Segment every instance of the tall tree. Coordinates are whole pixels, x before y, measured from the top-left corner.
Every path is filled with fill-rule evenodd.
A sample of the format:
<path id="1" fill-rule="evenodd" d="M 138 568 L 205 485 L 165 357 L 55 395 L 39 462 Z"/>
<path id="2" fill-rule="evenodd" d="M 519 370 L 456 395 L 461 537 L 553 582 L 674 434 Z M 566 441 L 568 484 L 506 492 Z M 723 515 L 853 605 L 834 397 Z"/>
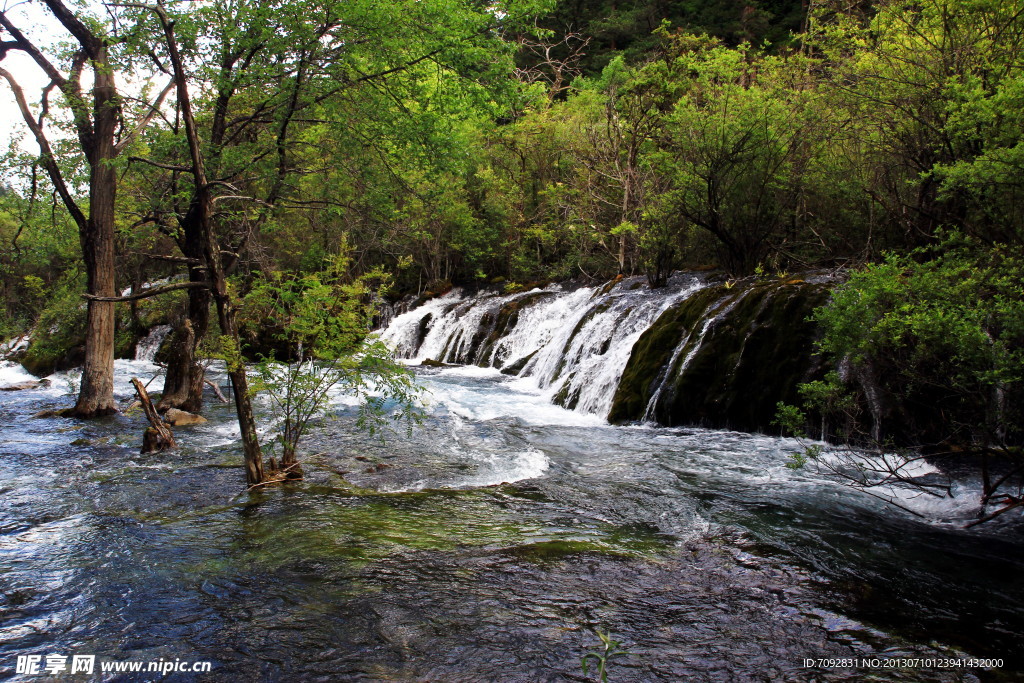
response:
<path id="1" fill-rule="evenodd" d="M 90 417 L 117 412 L 117 406 L 113 396 L 113 374 L 115 310 L 115 206 L 117 187 L 117 169 L 114 162 L 157 112 L 170 87 L 165 88 L 144 111 L 135 126 L 125 126 L 122 94 L 118 91 L 115 75 L 118 66 L 111 49 L 125 38 L 113 35 L 105 24 L 77 14 L 60 0 L 42 0 L 51 15 L 73 38 L 75 47 L 66 70 L 62 72 L 37 44 L 18 27 L 8 11 L 0 12 L 0 23 L 6 39 L 0 42 L 0 62 L 12 51 L 21 51 L 28 55 L 49 81 L 39 99 L 38 114 L 34 114 L 18 80 L 10 71 L 0 68 L 0 76 L 6 80 L 14 95 L 24 120 L 40 148 L 40 161 L 59 196 L 78 227 L 87 276 L 88 318 L 84 366 L 79 396 L 74 409 L 76 416 Z M 70 111 L 78 144 L 88 166 L 88 209 L 84 211 L 75 195 L 72 184 L 54 152 L 47 126 L 50 112 L 50 94 L 55 87 L 62 95 L 61 105 Z M 83 77 L 88 69 L 92 76 L 92 87 L 83 88 Z"/>
<path id="2" fill-rule="evenodd" d="M 197 90 L 194 117 L 210 183 L 215 190 L 214 230 L 223 252 L 226 275 L 238 267 L 265 227 L 276 231 L 299 214 L 332 216 L 349 223 L 366 199 L 351 193 L 355 180 L 344 165 L 351 163 L 357 177 L 368 166 L 384 167 L 383 182 L 409 188 L 399 168 L 438 164 L 450 142 L 452 122 L 489 105 L 496 90 L 509 87 L 511 45 L 500 33 L 529 3 L 520 3 L 515 13 L 451 2 L 345 3 L 328 0 L 284 0 L 275 3 L 217 2 L 184 15 L 163 10 L 179 36 L 196 49 L 182 56 L 182 77 L 209 85 Z M 151 147 L 154 153 L 140 160 L 163 175 L 162 190 L 155 194 L 152 214 L 176 239 L 197 285 L 204 280 L 197 195 L 178 186 L 193 171 L 181 140 L 182 126 L 173 124 Z M 202 368 L 195 360 L 197 347 L 208 326 L 209 295 L 200 288 L 190 291 L 187 320 L 178 331 L 161 406 L 196 410 L 201 404 Z M 371 210 L 385 214 L 394 196 L 382 191 Z"/>

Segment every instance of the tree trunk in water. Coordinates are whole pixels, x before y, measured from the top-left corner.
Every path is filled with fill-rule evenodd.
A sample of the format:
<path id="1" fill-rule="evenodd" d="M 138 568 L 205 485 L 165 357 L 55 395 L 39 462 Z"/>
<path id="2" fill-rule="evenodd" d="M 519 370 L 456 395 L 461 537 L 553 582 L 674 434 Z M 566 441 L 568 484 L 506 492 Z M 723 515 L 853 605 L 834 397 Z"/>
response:
<path id="1" fill-rule="evenodd" d="M 174 448 L 176 444 L 171 430 L 160 418 L 142 382 L 137 378 L 131 378 L 147 418 L 151 425 L 144 433 L 141 451 L 142 454 L 157 452 Z"/>
<path id="2" fill-rule="evenodd" d="M 191 321 L 187 317 L 175 331 L 171 341 L 171 354 L 168 360 L 164 389 L 157 407 L 161 413 L 174 408 L 197 414 L 203 405 L 201 400 L 204 378 L 204 369 L 196 360 L 196 338 Z"/>
<path id="3" fill-rule="evenodd" d="M 165 383 L 163 393 L 157 408 L 162 412 L 172 408 L 176 408 L 197 414 L 202 410 L 205 369 L 197 360 L 198 347 L 206 332 L 209 322 L 210 295 L 208 290 L 192 288 L 189 292 L 189 302 L 187 316 L 175 331 L 171 346 L 172 352 L 168 359 Z"/>
<path id="4" fill-rule="evenodd" d="M 286 479 L 302 479 L 304 475 L 301 466 L 297 460 L 296 446 L 299 439 L 298 428 L 289 417 L 285 423 L 281 466 L 281 470 Z"/>
<path id="5" fill-rule="evenodd" d="M 190 289 L 185 321 L 180 328 L 176 329 L 172 347 L 174 351 L 168 362 L 164 391 L 158 406 L 161 411 L 176 408 L 195 413 L 202 410 L 205 370 L 196 360 L 198 347 L 209 329 L 211 294 L 207 289 Z M 189 271 L 190 281 L 201 282 L 209 279 L 206 269 L 199 265 L 204 258 L 202 229 L 204 224 L 198 213 L 203 209 L 195 199 L 181 222 L 182 236 L 177 240 L 184 256 L 195 260 Z"/>
<path id="6" fill-rule="evenodd" d="M 94 94 L 94 134 L 92 147 L 87 151 L 90 168 L 90 213 L 85 230 L 79 234 L 87 271 L 87 287 L 90 294 L 107 297 L 115 296 L 115 277 L 114 214 L 117 179 L 113 161 L 116 156 L 114 145 L 114 133 L 118 120 L 118 108 L 111 102 L 116 98 L 113 76 L 109 68 L 96 68 Z M 116 308 L 113 302 L 89 301 L 88 306 L 85 358 L 79 396 L 73 412 L 78 417 L 94 417 L 117 412 L 118 408 L 113 396 L 114 341 Z"/>
<path id="7" fill-rule="evenodd" d="M 261 449 L 258 442 L 244 364 L 233 358 L 228 371 L 233 387 L 235 404 L 244 450 L 247 484 L 251 486 L 264 482 L 264 473 Z M 230 302 L 222 301 L 218 296 L 218 308 L 222 329 L 231 330 L 225 335 L 237 344 L 238 338 L 233 320 L 234 315 L 230 308 Z"/>

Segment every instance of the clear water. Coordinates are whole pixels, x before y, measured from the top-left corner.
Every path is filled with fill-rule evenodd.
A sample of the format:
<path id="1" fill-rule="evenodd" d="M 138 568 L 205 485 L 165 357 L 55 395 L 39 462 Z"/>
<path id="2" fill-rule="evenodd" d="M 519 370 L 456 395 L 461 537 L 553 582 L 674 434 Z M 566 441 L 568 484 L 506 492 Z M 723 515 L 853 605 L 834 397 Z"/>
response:
<path id="1" fill-rule="evenodd" d="M 905 501 L 927 516 L 921 520 L 810 472 L 793 472 L 784 466 L 793 441 L 732 432 L 609 426 L 593 414 L 553 407 L 542 388 L 487 368 L 422 369 L 429 396 L 428 419 L 421 429 L 380 442 L 353 430 L 354 408 L 343 400 L 304 445 L 305 482 L 244 494 L 240 452 L 229 406 L 209 404 L 209 424 L 176 432 L 181 448 L 168 454 L 138 455 L 145 418 L 137 414 L 90 422 L 30 417 L 38 410 L 72 404 L 73 377 L 57 376 L 46 389 L 0 394 L 0 675 L 12 675 L 16 654 L 94 653 L 106 658 L 212 660 L 216 666 L 206 680 L 583 680 L 579 657 L 600 650 L 597 630 L 609 632 L 633 654 L 610 663 L 610 681 L 865 680 L 867 671 L 804 669 L 803 658 L 863 656 L 1002 656 L 1003 672 L 918 670 L 875 672 L 875 680 L 1013 680 L 1024 671 L 1020 656 L 1024 619 L 1024 541 L 1019 516 L 968 532 L 961 527 L 974 513 L 974 483 L 962 482 L 957 499 Z M 156 371 L 144 361 L 118 361 L 117 390 L 128 403 L 128 377 Z M 16 366 L 0 366 L 0 385 L 26 378 Z"/>

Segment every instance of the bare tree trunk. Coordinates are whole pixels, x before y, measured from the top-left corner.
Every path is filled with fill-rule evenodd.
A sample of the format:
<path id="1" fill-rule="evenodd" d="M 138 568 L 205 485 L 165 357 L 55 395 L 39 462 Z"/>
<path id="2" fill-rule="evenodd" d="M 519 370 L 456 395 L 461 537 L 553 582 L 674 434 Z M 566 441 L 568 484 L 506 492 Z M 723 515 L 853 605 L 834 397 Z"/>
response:
<path id="1" fill-rule="evenodd" d="M 151 453 L 175 448 L 176 444 L 171 429 L 160 418 L 142 382 L 137 378 L 132 378 L 131 382 L 134 386 L 141 402 L 146 416 L 151 425 L 144 433 L 141 453 Z"/>
<path id="2" fill-rule="evenodd" d="M 87 275 L 87 290 L 94 296 L 115 297 L 115 246 L 114 215 L 117 181 L 113 160 L 116 156 L 114 134 L 118 119 L 118 109 L 115 105 L 116 93 L 112 71 L 98 66 L 95 71 L 93 145 L 86 151 L 91 168 L 90 183 L 90 210 L 86 228 L 80 235 Z M 94 417 L 117 412 L 118 408 L 113 396 L 113 377 L 116 304 L 112 302 L 89 301 L 84 365 L 79 395 L 73 413 L 80 417 Z M 99 64 L 106 65 L 106 53 L 104 48 Z"/>
<path id="3" fill-rule="evenodd" d="M 262 483 L 265 478 L 262 459 L 249 393 L 245 367 L 241 354 L 235 318 L 236 314 L 227 286 L 223 259 L 213 231 L 213 199 L 206 173 L 202 144 L 197 131 L 185 74 L 174 33 L 174 25 L 161 6 L 145 5 L 157 14 L 164 29 L 169 55 L 174 74 L 177 94 L 191 159 L 194 188 L 193 204 L 189 211 L 190 220 L 195 219 L 207 278 L 212 282 L 212 296 L 217 308 L 221 332 L 231 345 L 228 362 L 228 369 L 234 392 L 234 398 L 244 452 L 247 483 L 251 486 Z"/>
<path id="4" fill-rule="evenodd" d="M 202 395 L 205 377 L 204 368 L 196 359 L 199 336 L 195 334 L 191 314 L 183 319 L 174 333 L 171 344 L 172 351 L 167 363 L 167 368 L 163 393 L 157 407 L 162 412 L 174 408 L 198 414 L 202 407 Z M 190 297 L 192 292 L 201 292 L 207 307 L 206 317 L 208 320 L 209 293 L 204 290 L 191 290 Z"/>
<path id="5" fill-rule="evenodd" d="M 159 403 L 159 410 L 176 408 L 196 413 L 202 410 L 205 370 L 197 360 L 198 347 L 208 331 L 210 316 L 211 294 L 206 288 L 190 289 L 185 321 L 175 330 L 174 353 L 168 360 L 164 392 Z M 208 280 L 207 270 L 200 264 L 204 259 L 202 231 L 202 222 L 198 216 L 199 206 L 195 200 L 180 223 L 182 235 L 178 242 L 183 255 L 198 262 L 190 267 L 190 281 L 199 282 Z M 185 330 L 185 322 L 190 329 Z"/>
<path id="6" fill-rule="evenodd" d="M 237 417 L 242 438 L 245 461 L 247 483 L 252 486 L 263 482 L 265 478 L 262 459 L 262 453 L 256 433 L 255 420 L 251 405 L 245 367 L 240 357 L 231 358 L 228 366 L 229 374 L 232 383 Z M 215 299 L 217 306 L 220 325 L 225 336 L 238 348 L 238 337 L 233 306 L 227 294 L 222 272 L 219 272 L 220 277 L 215 280 Z"/>

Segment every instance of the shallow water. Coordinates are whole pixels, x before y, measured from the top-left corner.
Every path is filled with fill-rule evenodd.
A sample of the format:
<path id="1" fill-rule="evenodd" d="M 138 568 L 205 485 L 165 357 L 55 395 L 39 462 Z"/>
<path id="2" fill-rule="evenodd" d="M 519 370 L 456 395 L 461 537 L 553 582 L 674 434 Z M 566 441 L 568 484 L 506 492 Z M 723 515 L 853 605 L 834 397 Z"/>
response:
<path id="1" fill-rule="evenodd" d="M 610 680 L 865 680 L 1012 680 L 1023 671 L 1019 647 L 1024 626 L 1024 541 L 1019 516 L 966 532 L 961 527 L 975 513 L 970 481 L 955 499 L 904 501 L 927 516 L 921 520 L 809 471 L 793 472 L 783 464 L 796 442 L 733 432 L 610 426 L 592 415 L 566 411 L 520 381 L 478 367 L 419 371 L 428 394 L 428 418 L 420 429 L 381 442 L 354 431 L 354 409 L 343 401 L 304 444 L 305 482 L 244 494 L 240 452 L 229 406 L 209 405 L 210 424 L 177 430 L 178 451 L 139 456 L 144 418 L 137 414 L 84 423 L 64 418 L 32 419 L 33 412 L 72 403 L 73 378 L 54 377 L 50 388 L 0 395 L 0 676 L 12 676 L 16 654 L 82 653 L 123 660 L 211 660 L 215 668 L 201 680 L 584 680 L 579 658 L 600 649 L 597 631 L 610 632 L 631 654 L 610 662 Z M 854 656 L 1002 657 L 1002 671 L 806 669 L 804 659 Z M 145 361 L 118 362 L 117 391 L 127 400 L 129 375 L 154 372 Z M 23 378 L 16 367 L 0 367 L 0 385 Z"/>

